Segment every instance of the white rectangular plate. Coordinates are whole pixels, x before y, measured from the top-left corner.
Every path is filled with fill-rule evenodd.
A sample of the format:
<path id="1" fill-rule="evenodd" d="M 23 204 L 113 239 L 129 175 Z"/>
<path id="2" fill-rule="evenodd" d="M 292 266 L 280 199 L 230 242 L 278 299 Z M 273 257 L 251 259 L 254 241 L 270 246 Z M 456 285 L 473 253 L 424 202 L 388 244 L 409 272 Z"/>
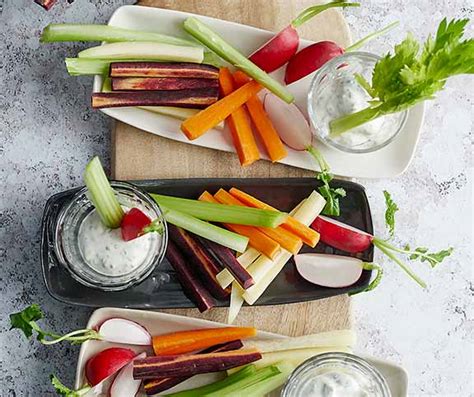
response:
<path id="1" fill-rule="evenodd" d="M 229 325 L 188 317 L 168 314 L 157 312 L 115 308 L 100 308 L 93 312 L 87 324 L 87 329 L 96 327 L 108 319 L 118 317 L 134 321 L 142 325 L 153 335 L 157 335 L 194 329 L 226 327 Z M 362 356 L 377 368 L 387 380 L 392 393 L 392 397 L 407 397 L 407 375 L 404 369 L 388 361 Z M 138 353 L 147 350 L 142 347 L 135 347 L 128 345 L 121 345 L 98 341 L 89 341 L 82 344 L 77 364 L 76 372 L 75 389 L 79 388 L 85 383 L 84 374 L 84 368 L 88 359 L 105 348 L 115 346 L 126 346 L 134 350 Z M 197 387 L 219 379 L 220 374 L 208 374 L 196 376 L 171 389 L 166 393 Z M 260 331 L 256 334 L 258 339 L 267 339 L 284 338 L 286 336 Z"/>
<path id="2" fill-rule="evenodd" d="M 395 140 L 383 149 L 370 154 L 349 154 L 331 148 L 320 142 L 316 143 L 331 166 L 332 172 L 337 175 L 349 177 L 376 178 L 393 177 L 402 173 L 407 169 L 413 157 L 417 144 L 423 120 L 424 106 L 420 105 L 410 110 L 407 122 L 403 130 Z M 235 152 L 228 131 L 211 130 L 197 140 L 189 141 L 180 130 L 181 121 L 168 116 L 160 115 L 139 108 L 129 107 L 127 108 L 117 108 L 101 109 L 104 113 L 116 119 L 148 132 L 171 139 L 191 144 L 229 152 Z M 183 36 L 182 22 L 193 14 L 178 11 L 138 6 L 121 6 L 111 17 L 109 25 L 126 28 L 160 32 L 176 36 Z M 274 35 L 274 33 L 249 26 L 203 16 L 198 16 L 244 54 L 249 54 Z M 321 31 L 321 40 L 339 40 L 339 45 L 346 46 L 349 42 L 350 33 L 342 14 L 336 13 L 336 17 L 326 21 L 321 17 L 318 27 Z M 312 76 L 311 75 L 287 87 L 295 97 L 295 102 L 306 115 L 307 93 Z M 315 161 L 305 152 L 299 152 L 288 149 L 289 155 L 280 162 L 296 167 L 311 170 L 316 169 Z M 94 82 L 94 92 L 100 91 L 102 86 L 102 77 L 96 76 Z M 272 74 L 278 80 L 283 82 L 284 66 Z M 301 39 L 300 48 L 306 47 L 313 42 Z M 262 158 L 266 158 L 262 152 Z"/>

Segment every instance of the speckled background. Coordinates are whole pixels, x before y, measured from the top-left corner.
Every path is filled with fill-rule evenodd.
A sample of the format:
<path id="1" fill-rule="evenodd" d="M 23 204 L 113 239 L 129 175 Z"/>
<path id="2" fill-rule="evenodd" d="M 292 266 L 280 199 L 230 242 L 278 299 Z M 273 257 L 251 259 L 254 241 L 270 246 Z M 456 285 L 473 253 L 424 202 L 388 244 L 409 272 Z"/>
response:
<path id="1" fill-rule="evenodd" d="M 48 296 L 42 281 L 39 263 L 39 232 L 41 216 L 46 199 L 54 193 L 81 184 L 81 175 L 87 160 L 96 153 L 108 163 L 110 144 L 110 119 L 88 107 L 92 78 L 70 78 L 62 65 L 64 57 L 73 55 L 85 46 L 75 44 L 39 45 L 38 38 L 41 29 L 50 22 L 106 22 L 115 8 L 134 1 L 106 0 L 77 0 L 70 4 L 63 0 L 48 13 L 29 0 L 5 0 L 0 17 L 0 132 L 0 243 L 0 396 L 53 396 L 48 380 L 49 373 L 56 372 L 67 384 L 72 384 L 78 348 L 63 344 L 50 349 L 26 340 L 16 332 L 9 332 L 8 315 L 35 301 L 47 312 L 46 324 L 54 329 L 65 330 L 83 326 L 91 310 L 67 306 L 54 301 Z M 378 290 L 354 298 L 355 322 L 359 337 L 358 350 L 403 364 L 410 373 L 410 396 L 473 396 L 473 322 L 472 299 L 474 291 L 472 272 L 472 204 L 473 148 L 472 123 L 473 79 L 458 77 L 450 82 L 435 102 L 429 104 L 420 144 L 410 169 L 403 175 L 392 180 L 364 181 L 372 205 L 376 230 L 383 232 L 383 188 L 391 191 L 400 208 L 397 220 L 398 244 L 428 245 L 436 249 L 454 245 L 456 251 L 450 259 L 431 272 L 424 264 L 414 265 L 430 285 L 422 291 L 394 265 L 376 257 L 385 268 L 385 278 Z M 345 11 L 355 37 L 360 37 L 396 19 L 401 20 L 401 29 L 369 46 L 372 51 L 386 51 L 410 29 L 420 38 L 434 30 L 442 17 L 473 17 L 474 2 L 470 0 L 366 0 L 363 7 Z"/>

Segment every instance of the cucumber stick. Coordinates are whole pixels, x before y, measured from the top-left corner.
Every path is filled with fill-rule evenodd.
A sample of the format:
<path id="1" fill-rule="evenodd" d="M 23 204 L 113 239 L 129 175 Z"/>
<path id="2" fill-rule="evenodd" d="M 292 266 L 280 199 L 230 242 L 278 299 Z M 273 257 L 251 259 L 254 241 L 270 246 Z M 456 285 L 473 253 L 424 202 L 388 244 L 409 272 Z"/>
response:
<path id="1" fill-rule="evenodd" d="M 120 226 L 124 213 L 122 208 L 115 195 L 115 193 L 108 180 L 101 164 L 100 160 L 96 155 L 87 165 L 83 176 L 89 195 L 90 199 L 97 211 L 104 225 L 110 228 L 117 228 Z"/>
<path id="2" fill-rule="evenodd" d="M 287 103 L 292 103 L 294 99 L 293 95 L 283 86 L 247 58 L 204 23 L 194 17 L 188 17 L 184 23 L 184 28 L 187 32 L 222 58 L 244 72 L 258 82 L 278 96 Z"/>

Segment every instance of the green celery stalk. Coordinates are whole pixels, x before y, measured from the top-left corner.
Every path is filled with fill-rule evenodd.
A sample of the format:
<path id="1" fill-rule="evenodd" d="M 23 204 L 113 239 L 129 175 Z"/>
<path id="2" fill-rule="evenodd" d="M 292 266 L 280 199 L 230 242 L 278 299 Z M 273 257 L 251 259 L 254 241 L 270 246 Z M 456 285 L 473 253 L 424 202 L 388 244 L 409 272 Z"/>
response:
<path id="1" fill-rule="evenodd" d="M 174 393 L 165 395 L 168 397 L 200 397 L 216 391 L 228 386 L 245 378 L 253 374 L 257 371 L 254 365 L 248 365 L 243 368 L 237 372 L 223 379 L 207 385 L 200 387 L 192 389 Z"/>
<path id="2" fill-rule="evenodd" d="M 174 225 L 182 228 L 197 235 L 234 250 L 238 252 L 244 252 L 248 244 L 248 238 L 232 232 L 199 219 L 191 215 L 170 208 L 160 202 L 158 202 L 163 211 L 166 221 Z"/>
<path id="3" fill-rule="evenodd" d="M 90 199 L 97 211 L 104 225 L 110 228 L 117 228 L 120 226 L 124 213 L 122 208 L 115 195 L 115 193 L 108 180 L 105 174 L 99 158 L 96 155 L 87 165 L 84 174 L 84 180 L 87 187 Z"/>
<path id="4" fill-rule="evenodd" d="M 228 205 L 204 202 L 196 200 L 180 198 L 155 194 L 151 194 L 154 199 L 158 204 L 174 210 L 183 212 L 205 221 L 255 226 L 275 228 L 285 221 L 288 214 L 272 210 L 264 210 L 242 206 Z"/>
<path id="5" fill-rule="evenodd" d="M 247 392 L 252 390 L 252 387 L 259 384 L 259 383 L 277 375 L 282 374 L 277 366 L 272 365 L 258 370 L 254 373 L 244 378 L 237 382 L 233 382 L 232 384 L 211 393 L 205 394 L 206 397 L 219 397 L 223 396 L 230 397 L 238 397 L 243 395 L 247 396 Z"/>
<path id="6" fill-rule="evenodd" d="M 153 32 L 128 29 L 106 25 L 88 24 L 49 24 L 43 31 L 39 41 L 43 43 L 75 41 L 123 42 L 134 41 L 150 41 L 174 45 L 202 47 L 194 41 Z"/>
<path id="7" fill-rule="evenodd" d="M 287 103 L 291 103 L 295 100 L 293 96 L 286 88 L 271 77 L 264 71 L 248 59 L 205 24 L 194 17 L 188 17 L 184 23 L 184 29 L 195 38 L 217 54 L 222 58 L 237 68 L 241 70 L 267 88 Z"/>

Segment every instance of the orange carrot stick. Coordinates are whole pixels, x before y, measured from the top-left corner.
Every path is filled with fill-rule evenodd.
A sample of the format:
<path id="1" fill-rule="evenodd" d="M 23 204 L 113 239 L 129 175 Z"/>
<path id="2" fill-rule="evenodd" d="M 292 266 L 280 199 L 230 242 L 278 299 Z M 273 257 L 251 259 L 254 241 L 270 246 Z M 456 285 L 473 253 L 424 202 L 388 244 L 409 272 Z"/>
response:
<path id="1" fill-rule="evenodd" d="M 319 241 L 320 236 L 319 233 L 303 224 L 292 217 L 288 216 L 285 221 L 281 226 L 283 228 L 291 232 L 302 239 L 304 243 L 314 248 Z M 239 200 L 246 205 L 252 207 L 261 209 L 274 210 L 276 211 L 277 209 L 236 188 L 230 188 L 230 194 L 234 197 Z"/>
<path id="2" fill-rule="evenodd" d="M 246 166 L 251 164 L 260 158 L 259 152 L 245 108 L 241 105 L 225 120 L 230 129 L 235 149 L 236 149 L 241 165 Z M 219 72 L 219 83 L 221 94 L 223 97 L 230 95 L 234 90 L 234 84 L 232 76 L 228 68 L 221 68 Z"/>
<path id="3" fill-rule="evenodd" d="M 273 229 L 265 227 L 257 227 L 258 230 L 265 234 L 273 240 L 280 244 L 283 248 L 292 253 L 297 254 L 301 248 L 303 243 L 301 239 L 290 232 L 286 230 L 279 226 L 279 227 Z M 246 206 L 246 205 L 224 190 L 222 188 L 213 196 L 223 204 L 234 205 Z"/>
<path id="4" fill-rule="evenodd" d="M 177 332 L 161 335 L 153 336 L 153 348 L 155 355 L 175 355 L 187 353 L 203 349 L 212 346 L 236 340 L 248 338 L 252 337 L 256 335 L 256 329 L 252 327 L 227 327 L 223 328 L 217 328 L 203 329 L 188 331 Z"/>
<path id="5" fill-rule="evenodd" d="M 257 95 L 253 95 L 245 104 L 253 122 L 256 130 L 260 137 L 272 162 L 279 161 L 287 156 L 287 151 L 264 108 L 262 103 Z M 234 81 L 237 88 L 241 87 L 251 80 L 246 74 L 241 71 L 238 71 L 233 74 Z"/>
<path id="6" fill-rule="evenodd" d="M 181 125 L 181 129 L 188 139 L 192 140 L 197 138 L 224 120 L 237 109 L 241 106 L 251 97 L 259 92 L 263 87 L 255 81 L 251 81 L 233 92 L 229 95 L 223 98 L 184 121 Z"/>
<path id="7" fill-rule="evenodd" d="M 249 238 L 249 245 L 269 258 L 274 259 L 280 251 L 280 245 L 269 237 L 260 231 L 256 228 L 251 226 L 231 224 L 225 223 L 224 227 L 234 232 Z M 216 203 L 221 203 L 209 193 L 206 191 L 201 194 L 198 200 Z"/>

